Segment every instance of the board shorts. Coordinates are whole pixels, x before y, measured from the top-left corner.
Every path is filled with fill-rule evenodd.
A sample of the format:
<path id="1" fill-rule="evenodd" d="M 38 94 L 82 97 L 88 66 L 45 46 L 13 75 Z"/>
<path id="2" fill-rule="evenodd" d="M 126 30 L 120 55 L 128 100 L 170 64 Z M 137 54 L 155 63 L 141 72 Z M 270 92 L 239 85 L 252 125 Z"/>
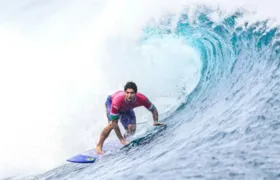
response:
<path id="1" fill-rule="evenodd" d="M 128 125 L 132 124 L 135 125 L 136 123 L 136 118 L 135 113 L 132 108 L 131 110 L 130 110 L 123 112 L 120 113 L 120 119 L 121 123 L 126 131 L 127 129 L 128 131 Z M 107 108 L 107 117 L 109 118 L 109 122 L 113 121 L 112 120 L 110 117 L 110 112 L 112 104 L 112 101 L 111 96 L 108 96 L 105 103 Z"/>

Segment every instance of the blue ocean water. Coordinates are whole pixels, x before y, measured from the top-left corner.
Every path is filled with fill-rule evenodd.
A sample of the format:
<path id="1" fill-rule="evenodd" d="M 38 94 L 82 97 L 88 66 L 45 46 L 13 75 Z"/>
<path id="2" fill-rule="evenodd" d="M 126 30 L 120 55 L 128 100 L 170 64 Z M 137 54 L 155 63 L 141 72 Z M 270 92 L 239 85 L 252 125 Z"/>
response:
<path id="1" fill-rule="evenodd" d="M 175 27 L 172 23 L 175 17 L 171 14 L 163 18 L 161 22 L 147 24 L 139 41 L 144 43 L 153 38 L 163 38 L 167 36 L 182 38 L 200 54 L 203 64 L 201 71 L 201 78 L 195 89 L 189 94 L 185 95 L 185 100 L 179 104 L 177 109 L 170 110 L 162 119 L 167 124 L 167 128 L 152 136 L 147 138 L 145 143 L 109 156 L 94 164 L 89 165 L 81 164 L 66 164 L 34 177 L 27 177 L 33 179 L 115 179 L 210 179 L 245 179 L 258 180 L 269 179 L 273 180 L 280 179 L 280 94 L 280 33 L 278 27 L 271 28 L 268 24 L 269 20 L 265 21 L 236 23 L 243 16 L 243 12 L 237 12 L 228 16 L 219 23 L 213 22 L 209 16 L 211 9 L 202 8 L 197 10 L 195 17 L 190 20 L 188 13 L 182 13 Z"/>

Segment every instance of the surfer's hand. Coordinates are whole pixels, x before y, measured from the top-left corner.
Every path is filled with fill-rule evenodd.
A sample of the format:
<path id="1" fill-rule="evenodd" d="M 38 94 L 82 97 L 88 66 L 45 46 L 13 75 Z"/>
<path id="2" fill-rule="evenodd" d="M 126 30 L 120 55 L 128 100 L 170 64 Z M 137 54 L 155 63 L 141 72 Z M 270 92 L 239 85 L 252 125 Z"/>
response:
<path id="1" fill-rule="evenodd" d="M 125 145 L 129 143 L 129 142 L 124 139 L 122 139 L 121 142 L 124 146 Z"/>
<path id="2" fill-rule="evenodd" d="M 156 126 L 161 126 L 166 125 L 164 123 L 156 122 L 154 122 L 153 125 Z"/>

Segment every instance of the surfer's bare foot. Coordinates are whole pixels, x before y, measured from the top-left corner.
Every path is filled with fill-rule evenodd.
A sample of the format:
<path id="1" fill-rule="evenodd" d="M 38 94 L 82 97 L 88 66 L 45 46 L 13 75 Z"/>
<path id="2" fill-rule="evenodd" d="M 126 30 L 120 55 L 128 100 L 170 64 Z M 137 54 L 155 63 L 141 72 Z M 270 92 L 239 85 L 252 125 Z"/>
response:
<path id="1" fill-rule="evenodd" d="M 127 140 L 123 139 L 122 138 L 121 142 L 124 146 L 125 145 L 129 143 Z"/>
<path id="2" fill-rule="evenodd" d="M 101 146 L 97 145 L 96 148 L 96 152 L 99 154 L 103 155 L 104 153 Z"/>

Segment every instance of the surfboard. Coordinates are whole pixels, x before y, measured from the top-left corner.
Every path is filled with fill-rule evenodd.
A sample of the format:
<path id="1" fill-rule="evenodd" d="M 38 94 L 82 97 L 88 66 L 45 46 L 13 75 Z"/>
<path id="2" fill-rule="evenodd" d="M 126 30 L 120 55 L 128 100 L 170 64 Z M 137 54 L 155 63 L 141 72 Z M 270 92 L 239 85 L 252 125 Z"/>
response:
<path id="1" fill-rule="evenodd" d="M 116 150 L 121 148 L 122 146 L 118 140 L 114 141 L 108 141 L 103 145 L 103 149 L 105 153 L 104 155 L 101 155 L 96 152 L 95 148 L 93 149 L 91 149 L 80 154 L 74 156 L 66 160 L 67 161 L 73 163 L 94 163 L 103 157 L 111 154 Z"/>
<path id="2" fill-rule="evenodd" d="M 105 153 L 104 155 L 100 155 L 96 153 L 95 149 L 90 150 L 67 159 L 68 162 L 75 163 L 94 163 L 98 160 L 102 158 L 103 156 L 108 155 L 118 150 L 128 150 L 136 146 L 139 146 L 144 145 L 151 142 L 156 136 L 159 133 L 165 129 L 166 129 L 166 125 L 162 125 L 164 126 L 155 126 L 151 132 L 142 137 L 139 137 L 133 140 L 128 144 L 123 146 L 124 145 L 121 145 L 119 141 L 110 141 L 105 144 L 104 143 L 103 149 Z"/>
<path id="3" fill-rule="evenodd" d="M 81 154 L 77 155 L 69 159 L 67 159 L 68 162 L 79 163 L 93 163 L 95 162 L 97 158 L 95 157 L 85 155 Z"/>

